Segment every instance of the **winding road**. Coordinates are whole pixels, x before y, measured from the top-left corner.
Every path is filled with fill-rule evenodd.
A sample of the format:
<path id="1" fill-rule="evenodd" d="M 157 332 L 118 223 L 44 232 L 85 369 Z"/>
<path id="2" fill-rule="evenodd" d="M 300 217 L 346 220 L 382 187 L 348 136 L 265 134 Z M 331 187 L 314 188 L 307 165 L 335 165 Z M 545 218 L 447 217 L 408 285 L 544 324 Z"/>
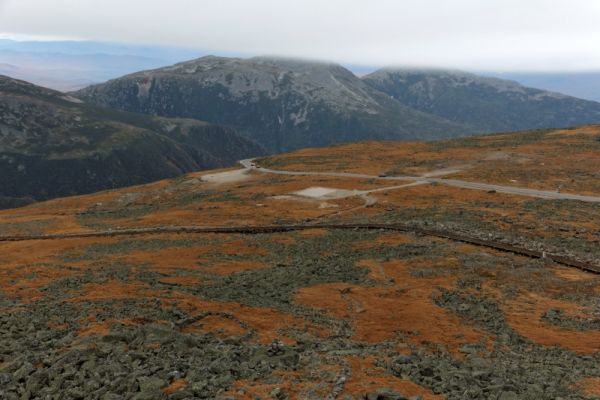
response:
<path id="1" fill-rule="evenodd" d="M 499 185 L 453 179 L 441 178 L 432 177 L 436 174 L 427 174 L 423 176 L 385 176 L 387 177 L 356 173 L 327 172 L 294 171 L 274 170 L 258 166 L 253 159 L 246 159 L 239 162 L 244 168 L 270 174 L 301 176 L 315 176 L 338 177 L 366 179 L 372 179 L 384 181 L 395 181 L 412 182 L 415 184 L 440 184 L 454 187 L 477 190 L 489 191 L 554 200 L 573 200 L 592 203 L 600 203 L 600 196 L 592 196 L 533 189 L 529 188 Z M 408 185 L 393 186 L 369 191 L 369 192 L 389 190 L 410 186 Z"/>
<path id="2" fill-rule="evenodd" d="M 327 229 L 355 230 L 359 229 L 372 230 L 386 230 L 408 232 L 466 243 L 534 258 L 547 259 L 556 263 L 593 273 L 600 274 L 600 265 L 560 254 L 553 254 L 545 251 L 464 234 L 447 230 L 433 229 L 427 229 L 398 223 L 386 224 L 372 224 L 315 223 L 311 222 L 286 225 L 230 226 L 164 226 L 137 228 L 115 229 L 81 232 L 46 234 L 4 236 L 0 234 L 0 243 L 9 242 L 90 238 L 147 235 L 171 233 L 228 234 L 260 234 L 304 230 L 320 228 Z M 387 181 L 413 181 L 407 184 L 385 187 L 363 192 L 362 195 L 378 191 L 397 189 L 404 187 L 435 182 L 452 186 L 478 190 L 494 190 L 501 192 L 542 198 L 578 200 L 596 203 L 600 202 L 600 197 L 586 196 L 488 184 L 449 179 L 433 178 L 425 176 L 405 176 L 383 177 L 353 173 L 286 171 L 274 170 L 258 167 L 252 159 L 239 161 L 245 169 L 283 175 L 304 175 L 350 177 L 365 179 L 377 179 Z"/>

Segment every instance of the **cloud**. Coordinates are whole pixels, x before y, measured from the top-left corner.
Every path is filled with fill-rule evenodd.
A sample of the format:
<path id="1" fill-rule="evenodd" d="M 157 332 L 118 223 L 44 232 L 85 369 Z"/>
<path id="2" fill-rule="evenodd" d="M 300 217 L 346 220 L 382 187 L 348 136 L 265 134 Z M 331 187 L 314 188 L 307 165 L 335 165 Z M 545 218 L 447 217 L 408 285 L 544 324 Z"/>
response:
<path id="1" fill-rule="evenodd" d="M 0 0 L 0 26 L 3 31 L 24 34 L 174 45 L 248 54 L 275 54 L 327 59 L 354 64 L 386 64 L 444 66 L 474 69 L 535 69 L 539 70 L 568 69 L 600 69 L 600 23 L 600 3 L 596 0 L 484 0 L 210 0 L 102 0 Z"/>

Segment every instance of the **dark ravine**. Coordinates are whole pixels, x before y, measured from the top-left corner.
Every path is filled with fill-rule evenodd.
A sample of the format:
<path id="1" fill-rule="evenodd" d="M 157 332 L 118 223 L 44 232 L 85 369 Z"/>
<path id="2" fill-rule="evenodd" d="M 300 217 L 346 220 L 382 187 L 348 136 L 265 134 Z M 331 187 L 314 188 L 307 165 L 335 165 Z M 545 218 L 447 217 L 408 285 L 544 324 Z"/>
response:
<path id="1" fill-rule="evenodd" d="M 93 192 L 101 190 L 134 185 L 177 176 L 190 171 L 228 166 L 244 155 L 263 154 L 261 147 L 239 135 L 232 129 L 195 120 L 152 117 L 105 109 L 86 104 L 65 94 L 6 77 L 0 77 L 0 207 L 18 206 L 32 201 Z"/>

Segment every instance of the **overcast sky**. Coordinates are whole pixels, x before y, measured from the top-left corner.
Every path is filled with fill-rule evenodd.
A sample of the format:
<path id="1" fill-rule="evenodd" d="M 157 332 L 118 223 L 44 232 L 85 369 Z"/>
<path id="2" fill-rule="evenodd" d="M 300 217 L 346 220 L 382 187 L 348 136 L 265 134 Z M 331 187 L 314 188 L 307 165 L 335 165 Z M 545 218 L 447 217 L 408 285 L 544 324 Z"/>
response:
<path id="1" fill-rule="evenodd" d="M 6 36 L 88 39 L 124 42 L 163 44 L 211 50 L 215 52 L 237 52 L 250 55 L 265 54 L 315 58 L 362 65 L 399 65 L 453 67 L 475 70 L 600 70 L 600 0 L 34 0 L 0 0 L 0 33 Z"/>

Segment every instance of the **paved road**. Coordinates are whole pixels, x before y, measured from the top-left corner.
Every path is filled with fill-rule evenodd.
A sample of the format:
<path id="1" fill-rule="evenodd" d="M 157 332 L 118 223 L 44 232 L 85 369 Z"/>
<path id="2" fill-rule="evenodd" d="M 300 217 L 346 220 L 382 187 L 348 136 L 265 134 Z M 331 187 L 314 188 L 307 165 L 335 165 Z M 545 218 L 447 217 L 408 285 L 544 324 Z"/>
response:
<path id="1" fill-rule="evenodd" d="M 366 179 L 373 179 L 385 181 L 406 181 L 418 183 L 433 183 L 468 189 L 491 191 L 546 199 L 565 200 L 573 200 L 596 203 L 600 203 L 600 196 L 592 196 L 582 195 L 552 191 L 539 190 L 521 187 L 507 186 L 443 178 L 439 178 L 424 176 L 391 176 L 383 177 L 371 175 L 355 173 L 325 172 L 295 171 L 291 171 L 275 170 L 261 167 L 255 164 L 253 159 L 240 160 L 240 164 L 247 169 L 252 169 L 260 172 L 283 175 L 344 177 Z M 393 188 L 383 188 L 383 190 L 388 190 Z"/>
<path id="2" fill-rule="evenodd" d="M 292 171 L 276 170 L 261 167 L 255 164 L 254 159 L 247 159 L 239 161 L 241 165 L 248 169 L 254 169 L 260 172 L 283 175 L 304 176 L 316 176 L 339 177 L 345 177 L 365 179 L 395 180 L 410 181 L 421 180 L 421 177 L 411 176 L 404 176 L 382 177 L 365 174 L 353 173 L 327 172 Z"/>

